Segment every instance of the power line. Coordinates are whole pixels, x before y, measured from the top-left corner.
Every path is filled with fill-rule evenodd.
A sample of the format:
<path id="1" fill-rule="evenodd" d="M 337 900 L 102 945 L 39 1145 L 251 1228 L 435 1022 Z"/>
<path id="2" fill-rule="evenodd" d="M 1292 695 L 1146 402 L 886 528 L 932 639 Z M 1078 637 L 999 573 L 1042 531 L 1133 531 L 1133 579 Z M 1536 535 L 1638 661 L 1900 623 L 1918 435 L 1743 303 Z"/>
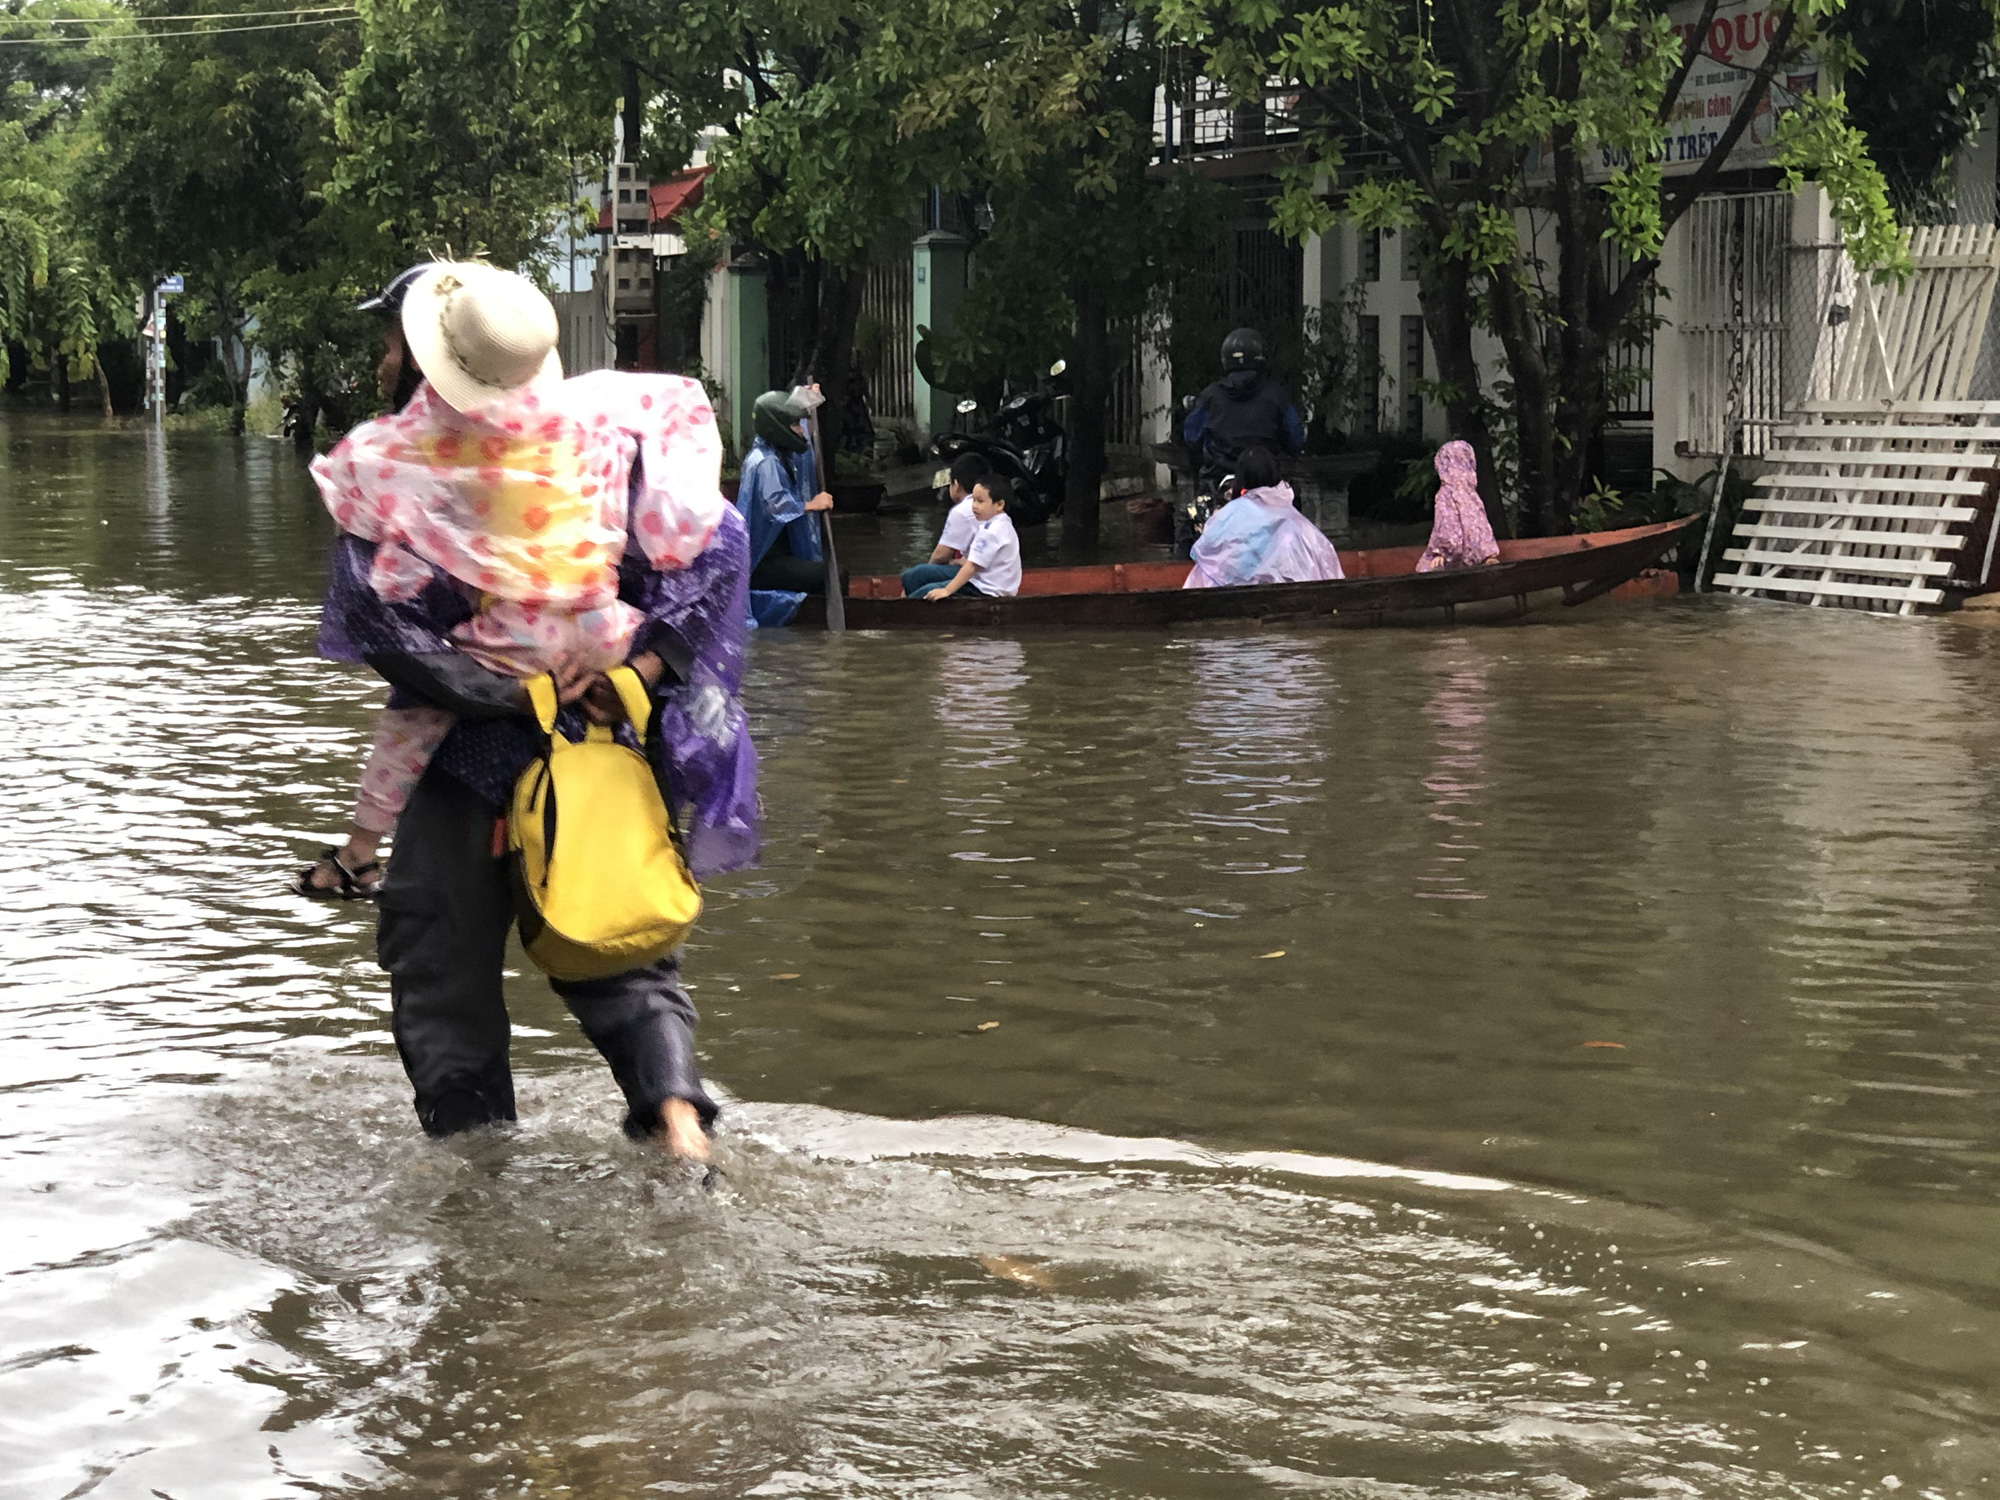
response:
<path id="1" fill-rule="evenodd" d="M 202 37 L 238 33 L 267 31 L 342 24 L 356 13 L 350 12 L 315 20 L 264 24 L 252 26 L 104 34 L 65 35 L 57 34 L 40 38 L 0 38 L 0 47 L 38 46 L 68 44 L 81 45 L 187 37 Z"/>
<path id="2" fill-rule="evenodd" d="M 46 18 L 24 14 L 10 15 L 0 11 L 0 25 L 24 24 L 63 25 L 116 25 L 137 20 L 144 23 L 220 20 L 251 20 L 279 16 L 315 16 L 327 14 L 356 14 L 356 8 L 353 4 L 321 7 L 295 7 L 281 10 L 142 16 L 135 17 L 130 11 L 115 16 L 61 18 L 54 17 Z"/>

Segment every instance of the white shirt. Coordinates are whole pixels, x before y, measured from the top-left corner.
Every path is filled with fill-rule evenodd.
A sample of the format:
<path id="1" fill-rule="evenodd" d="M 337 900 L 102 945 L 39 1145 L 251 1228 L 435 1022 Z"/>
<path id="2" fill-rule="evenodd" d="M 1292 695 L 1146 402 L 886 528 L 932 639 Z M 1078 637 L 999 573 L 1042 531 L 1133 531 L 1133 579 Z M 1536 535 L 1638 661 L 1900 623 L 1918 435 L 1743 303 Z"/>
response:
<path id="1" fill-rule="evenodd" d="M 969 495 L 952 506 L 945 521 L 939 544 L 962 557 L 979 523 L 973 511 L 973 498 Z"/>
<path id="2" fill-rule="evenodd" d="M 1010 519 L 1004 511 L 977 526 L 965 556 L 975 565 L 976 570 L 968 582 L 987 595 L 1010 596 L 1018 594 L 1023 579 L 1018 538 Z"/>

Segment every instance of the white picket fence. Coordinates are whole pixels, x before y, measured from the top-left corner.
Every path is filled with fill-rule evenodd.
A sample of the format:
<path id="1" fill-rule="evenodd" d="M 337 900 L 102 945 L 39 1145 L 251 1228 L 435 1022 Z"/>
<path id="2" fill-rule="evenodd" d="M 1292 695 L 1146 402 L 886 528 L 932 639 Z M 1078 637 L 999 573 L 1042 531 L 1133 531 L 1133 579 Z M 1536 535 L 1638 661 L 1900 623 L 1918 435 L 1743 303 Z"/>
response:
<path id="1" fill-rule="evenodd" d="M 1928 226 L 1908 232 L 1912 273 L 1902 284 L 1861 279 L 1844 260 L 1834 294 L 1849 299 L 1845 321 L 1823 319 L 1814 370 L 1828 396 L 1804 402 L 1772 431 L 1763 473 L 1723 556 L 1735 569 L 1716 574 L 1715 585 L 1739 593 L 1903 614 L 1943 602 L 1948 578 L 1965 587 L 1986 587 L 1993 565 L 1996 494 L 2000 494 L 2000 402 L 1967 401 L 2000 274 L 2000 231 L 1989 224 Z"/>

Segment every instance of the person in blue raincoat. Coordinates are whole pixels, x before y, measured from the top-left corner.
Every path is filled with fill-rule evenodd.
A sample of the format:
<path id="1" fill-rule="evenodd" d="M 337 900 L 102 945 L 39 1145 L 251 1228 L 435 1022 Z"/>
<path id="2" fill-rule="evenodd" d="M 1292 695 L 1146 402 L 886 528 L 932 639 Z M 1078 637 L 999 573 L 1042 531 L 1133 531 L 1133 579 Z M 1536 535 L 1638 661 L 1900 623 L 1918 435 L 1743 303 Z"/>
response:
<path id="1" fill-rule="evenodd" d="M 815 465 L 806 428 L 812 393 L 769 391 L 757 398 L 752 411 L 754 438 L 742 465 L 736 503 L 749 529 L 751 565 L 749 604 L 751 617 L 759 627 L 782 626 L 790 621 L 808 593 L 824 593 L 825 576 L 817 513 L 832 508 L 831 495 L 815 491 Z"/>

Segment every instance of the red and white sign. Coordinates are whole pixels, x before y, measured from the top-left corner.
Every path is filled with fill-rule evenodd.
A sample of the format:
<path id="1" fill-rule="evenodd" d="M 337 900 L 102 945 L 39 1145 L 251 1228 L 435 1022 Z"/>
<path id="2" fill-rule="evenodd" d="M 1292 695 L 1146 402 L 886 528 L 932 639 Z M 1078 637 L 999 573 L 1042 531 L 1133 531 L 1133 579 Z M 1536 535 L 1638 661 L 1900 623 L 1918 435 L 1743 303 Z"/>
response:
<path id="1" fill-rule="evenodd" d="M 1698 54 L 1668 122 L 1663 165 L 1668 175 L 1694 171 L 1712 153 L 1751 86 L 1754 75 L 1767 56 L 1769 34 L 1780 22 L 1763 0 L 1744 0 L 1719 6 L 1702 36 L 1694 35 L 1704 9 L 1698 0 L 1683 0 L 1668 11 L 1683 46 L 1696 46 Z M 1776 76 L 1727 162 L 1731 170 L 1772 164 L 1775 156 L 1774 140 L 1777 123 L 1785 111 L 1818 86 L 1817 64 L 1807 58 Z"/>
<path id="2" fill-rule="evenodd" d="M 1668 10 L 1671 23 L 1683 46 L 1694 45 L 1699 50 L 1668 119 L 1662 150 L 1663 172 L 1670 176 L 1692 173 L 1713 154 L 1767 54 L 1769 34 L 1780 22 L 1765 0 L 1737 0 L 1719 5 L 1703 34 L 1695 36 L 1704 8 L 1701 0 L 1677 0 Z M 1818 64 L 1808 56 L 1777 75 L 1731 153 L 1728 166 L 1732 171 L 1774 164 L 1776 127 L 1785 112 L 1818 87 Z M 1590 170 L 1591 179 L 1602 181 L 1624 163 L 1622 154 L 1599 148 Z M 1530 177 L 1547 176 L 1546 144 L 1541 152 L 1531 154 L 1528 170 Z"/>

